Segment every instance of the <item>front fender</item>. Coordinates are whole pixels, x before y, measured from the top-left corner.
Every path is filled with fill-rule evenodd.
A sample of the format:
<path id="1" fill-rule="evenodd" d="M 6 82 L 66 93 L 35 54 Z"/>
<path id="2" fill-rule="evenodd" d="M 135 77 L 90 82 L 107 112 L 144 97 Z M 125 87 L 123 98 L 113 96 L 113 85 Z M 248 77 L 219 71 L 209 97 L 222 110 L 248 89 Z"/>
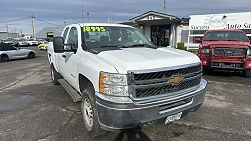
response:
<path id="1" fill-rule="evenodd" d="M 96 55 L 88 52 L 83 52 L 80 56 L 80 57 L 79 61 L 77 65 L 77 69 L 78 75 L 77 74 L 78 79 L 76 80 L 79 80 L 79 74 L 81 74 L 91 81 L 91 82 L 93 85 L 96 92 L 99 91 L 99 75 L 100 71 L 103 71 L 113 73 L 118 73 L 116 69 L 110 64 L 109 64 Z M 77 90 L 80 92 L 80 89 Z M 78 87 L 79 89 L 79 85 L 78 83 Z"/>

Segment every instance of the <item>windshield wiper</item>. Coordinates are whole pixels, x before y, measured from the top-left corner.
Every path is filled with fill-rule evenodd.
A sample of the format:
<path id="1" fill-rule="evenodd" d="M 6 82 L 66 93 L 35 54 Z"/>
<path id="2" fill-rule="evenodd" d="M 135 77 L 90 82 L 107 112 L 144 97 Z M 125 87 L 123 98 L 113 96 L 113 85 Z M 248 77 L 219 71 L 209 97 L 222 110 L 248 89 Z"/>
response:
<path id="1" fill-rule="evenodd" d="M 127 46 L 119 45 L 103 45 L 105 46 L 101 46 L 101 48 L 108 47 L 112 47 L 123 48 L 127 48 Z"/>
<path id="2" fill-rule="evenodd" d="M 110 48 L 108 47 L 112 48 L 116 47 L 117 48 L 124 48 L 137 47 L 147 47 L 156 49 L 157 47 L 147 44 L 135 44 L 133 45 L 126 46 L 124 45 L 106 45 L 100 47 L 102 48 L 106 48 L 104 47 Z"/>
<path id="3" fill-rule="evenodd" d="M 136 44 L 127 46 L 125 47 L 147 47 L 156 49 L 157 47 L 147 44 Z"/>

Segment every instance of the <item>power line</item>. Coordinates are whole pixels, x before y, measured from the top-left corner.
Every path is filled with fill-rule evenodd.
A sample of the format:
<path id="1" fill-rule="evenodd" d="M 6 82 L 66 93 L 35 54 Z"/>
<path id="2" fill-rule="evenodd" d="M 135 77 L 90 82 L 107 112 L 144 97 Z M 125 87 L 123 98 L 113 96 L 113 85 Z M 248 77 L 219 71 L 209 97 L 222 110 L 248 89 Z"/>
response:
<path id="1" fill-rule="evenodd" d="M 8 23 L 12 22 L 19 21 L 31 18 L 30 16 L 28 17 L 27 17 L 16 19 L 4 21 L 0 21 L 0 23 Z"/>
<path id="2" fill-rule="evenodd" d="M 32 15 L 32 35 L 34 39 L 35 35 L 35 23 L 34 19 L 35 19 L 34 15 Z"/>
<path id="3" fill-rule="evenodd" d="M 57 25 L 44 20 L 36 17 L 37 20 L 43 22 L 54 26 L 60 30 L 62 31 L 62 28 Z"/>

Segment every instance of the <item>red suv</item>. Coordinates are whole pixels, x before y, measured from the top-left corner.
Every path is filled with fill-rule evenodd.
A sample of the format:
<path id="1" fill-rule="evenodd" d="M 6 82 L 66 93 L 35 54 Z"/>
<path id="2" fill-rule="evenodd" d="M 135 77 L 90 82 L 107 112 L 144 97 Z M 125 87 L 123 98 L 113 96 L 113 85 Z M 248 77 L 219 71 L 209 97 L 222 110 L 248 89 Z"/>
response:
<path id="1" fill-rule="evenodd" d="M 201 60 L 204 69 L 228 69 L 241 71 L 247 77 L 251 77 L 251 45 L 249 40 L 244 32 L 240 30 L 210 30 L 205 33 L 205 34 L 201 42 L 200 49 L 199 47 L 198 55 Z"/>

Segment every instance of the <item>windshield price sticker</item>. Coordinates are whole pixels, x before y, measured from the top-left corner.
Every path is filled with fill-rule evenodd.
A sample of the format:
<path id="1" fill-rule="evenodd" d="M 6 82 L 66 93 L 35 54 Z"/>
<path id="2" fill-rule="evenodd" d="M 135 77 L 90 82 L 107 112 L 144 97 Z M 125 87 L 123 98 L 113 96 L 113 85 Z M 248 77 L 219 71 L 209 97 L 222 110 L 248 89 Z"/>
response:
<path id="1" fill-rule="evenodd" d="M 86 26 L 84 27 L 83 28 L 84 32 L 106 32 L 106 29 L 104 27 L 98 26 Z"/>

